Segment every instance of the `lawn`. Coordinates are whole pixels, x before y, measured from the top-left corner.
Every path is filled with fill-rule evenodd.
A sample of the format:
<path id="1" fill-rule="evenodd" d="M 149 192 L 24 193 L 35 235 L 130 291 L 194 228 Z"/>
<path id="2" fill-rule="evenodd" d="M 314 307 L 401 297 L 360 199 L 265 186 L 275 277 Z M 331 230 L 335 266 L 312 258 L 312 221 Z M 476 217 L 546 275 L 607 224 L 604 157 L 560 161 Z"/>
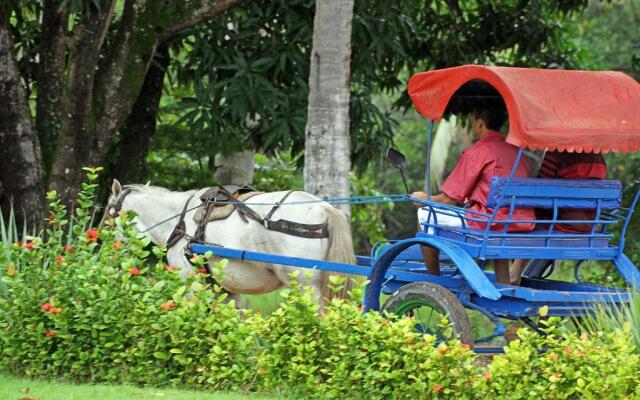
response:
<path id="1" fill-rule="evenodd" d="M 277 399 L 274 397 L 268 397 L 250 394 L 212 393 L 192 391 L 146 388 L 141 388 L 125 385 L 100 385 L 57 383 L 21 379 L 2 374 L 0 378 L 0 399 L 5 400 L 124 400 L 137 400 L 151 399 L 164 400 L 239 400 L 243 399 L 260 400 Z"/>

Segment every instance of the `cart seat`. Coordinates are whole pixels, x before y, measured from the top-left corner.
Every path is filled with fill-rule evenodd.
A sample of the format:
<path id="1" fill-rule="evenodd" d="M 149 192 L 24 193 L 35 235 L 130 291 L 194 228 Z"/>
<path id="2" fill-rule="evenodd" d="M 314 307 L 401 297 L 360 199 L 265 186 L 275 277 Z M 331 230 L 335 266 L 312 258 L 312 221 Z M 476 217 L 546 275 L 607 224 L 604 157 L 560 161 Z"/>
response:
<path id="1" fill-rule="evenodd" d="M 582 220 L 584 224 L 592 228 L 586 233 L 567 233 L 554 229 L 557 225 L 576 221 L 558 219 L 525 221 L 512 219 L 500 220 L 502 227 L 499 231 L 468 228 L 469 216 L 467 210 L 430 201 L 424 202 L 429 209 L 437 214 L 457 215 L 465 221 L 465 227 L 449 227 L 436 224 L 427 224 L 434 228 L 434 235 L 458 245 L 473 257 L 486 258 L 597 259 L 610 259 L 617 254 L 618 247 L 609 243 L 613 236 L 610 232 L 611 226 L 629 219 L 631 214 L 629 210 L 621 207 L 621 185 L 619 181 L 609 180 L 575 180 L 493 177 L 487 200 L 487 206 L 492 209 L 494 214 L 501 208 L 509 209 L 509 215 L 513 215 L 515 208 L 522 207 L 549 209 L 551 215 L 558 215 L 560 209 L 582 209 L 594 211 L 593 218 Z M 537 228 L 531 232 L 508 232 L 509 225 L 516 222 L 534 222 Z M 476 221 L 490 220 L 494 216 L 485 214 L 481 216 L 475 216 Z"/>
<path id="2" fill-rule="evenodd" d="M 549 233 L 547 229 L 539 229 L 531 232 L 512 234 L 513 237 L 502 238 L 489 236 L 486 243 L 490 246 L 510 246 L 535 247 L 607 247 L 612 236 L 592 238 L 584 237 L 576 234 L 571 237 L 566 237 L 567 233 L 555 232 Z M 441 229 L 437 230 L 437 236 L 454 240 L 478 245 L 482 244 L 485 234 L 482 230 L 471 229 L 467 228 L 464 233 L 445 229 Z"/>

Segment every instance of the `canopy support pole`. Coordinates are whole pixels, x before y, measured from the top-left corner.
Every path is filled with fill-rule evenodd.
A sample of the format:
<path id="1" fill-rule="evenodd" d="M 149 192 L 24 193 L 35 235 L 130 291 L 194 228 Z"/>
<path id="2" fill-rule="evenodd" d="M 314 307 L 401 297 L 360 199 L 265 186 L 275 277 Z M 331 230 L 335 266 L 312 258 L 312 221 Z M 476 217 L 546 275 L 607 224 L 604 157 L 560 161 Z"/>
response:
<path id="1" fill-rule="evenodd" d="M 436 122 L 432 120 L 430 123 L 428 133 L 428 139 L 426 149 L 426 160 L 425 187 L 425 191 L 427 199 L 431 200 L 431 178 L 430 174 L 431 166 L 430 167 L 431 161 L 431 146 L 432 142 L 433 130 L 435 123 Z"/>

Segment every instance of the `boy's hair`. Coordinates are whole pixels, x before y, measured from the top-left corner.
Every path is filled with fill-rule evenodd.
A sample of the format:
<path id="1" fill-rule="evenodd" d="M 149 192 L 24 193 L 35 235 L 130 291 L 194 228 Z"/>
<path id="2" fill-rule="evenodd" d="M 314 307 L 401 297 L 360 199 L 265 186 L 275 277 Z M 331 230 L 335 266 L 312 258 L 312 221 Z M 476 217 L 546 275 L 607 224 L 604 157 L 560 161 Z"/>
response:
<path id="1" fill-rule="evenodd" d="M 490 102 L 484 102 L 475 106 L 472 111 L 472 115 L 484 121 L 488 129 L 496 131 L 499 131 L 502 126 L 506 121 L 507 115 L 504 103 L 492 101 Z"/>

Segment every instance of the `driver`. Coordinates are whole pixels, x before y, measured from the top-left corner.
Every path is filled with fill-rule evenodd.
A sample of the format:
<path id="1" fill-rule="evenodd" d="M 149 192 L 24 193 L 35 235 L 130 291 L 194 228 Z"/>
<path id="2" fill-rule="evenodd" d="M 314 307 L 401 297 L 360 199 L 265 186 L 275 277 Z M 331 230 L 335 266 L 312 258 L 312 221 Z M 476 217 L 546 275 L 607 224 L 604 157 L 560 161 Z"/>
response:
<path id="1" fill-rule="evenodd" d="M 494 211 L 486 207 L 491 178 L 495 176 L 509 176 L 517 158 L 518 148 L 506 142 L 499 131 L 506 119 L 506 112 L 503 102 L 486 101 L 474 108 L 472 115 L 472 132 L 477 141 L 462 153 L 456 165 L 442 186 L 440 194 L 432 196 L 431 200 L 449 205 L 466 203 L 468 211 L 466 217 L 484 218 L 470 211 L 490 214 Z M 425 263 L 430 274 L 439 275 L 439 251 L 434 248 L 422 246 Z M 497 283 L 510 283 L 509 274 L 509 260 L 495 260 L 494 265 Z M 440 213 L 436 214 L 437 226 L 462 227 L 462 216 L 446 215 Z M 511 219 L 533 221 L 535 217 L 535 210 L 528 208 L 516 208 Z M 500 220 L 508 219 L 509 210 L 504 208 L 499 210 L 490 229 L 497 230 L 505 228 Z M 528 222 L 516 223 L 509 224 L 508 231 L 513 232 L 527 232 L 534 229 L 534 223 Z M 515 172 L 515 177 L 529 177 L 530 162 L 523 157 Z M 427 209 L 421 208 L 418 212 L 419 224 L 434 223 L 433 216 Z M 466 219 L 465 223 L 467 227 L 478 229 L 486 229 L 486 223 Z M 428 198 L 424 192 L 413 192 L 412 196 L 422 199 Z M 432 233 L 434 229 L 430 226 L 427 232 Z"/>

